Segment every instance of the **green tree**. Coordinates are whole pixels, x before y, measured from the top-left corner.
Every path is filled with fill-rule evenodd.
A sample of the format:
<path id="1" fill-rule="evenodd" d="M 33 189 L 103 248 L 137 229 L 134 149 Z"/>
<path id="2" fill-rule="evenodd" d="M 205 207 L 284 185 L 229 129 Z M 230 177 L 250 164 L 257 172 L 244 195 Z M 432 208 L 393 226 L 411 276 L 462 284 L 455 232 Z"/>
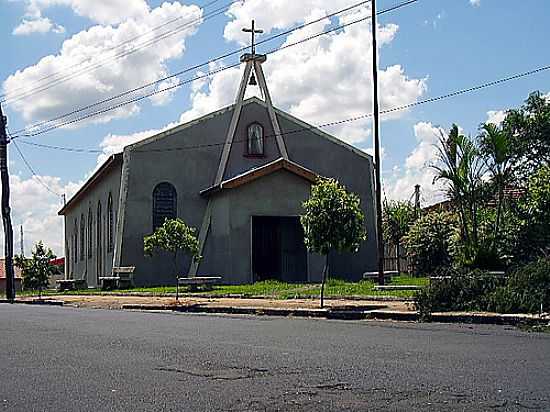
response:
<path id="1" fill-rule="evenodd" d="M 465 258 L 469 261 L 475 261 L 479 246 L 479 210 L 483 203 L 484 185 L 482 178 L 485 171 L 484 164 L 479 149 L 474 140 L 459 133 L 458 125 L 453 125 L 448 136 L 441 136 L 438 148 L 438 156 L 437 163 L 431 166 L 437 171 L 434 181 L 442 181 L 446 187 L 447 195 L 457 210 L 459 218 L 461 239 L 464 245 Z"/>
<path id="2" fill-rule="evenodd" d="M 539 92 L 533 92 L 529 96 L 525 103 L 521 108 L 508 111 L 503 122 L 503 128 L 512 138 L 514 154 L 514 161 L 516 168 L 517 183 L 521 185 L 528 180 L 529 176 L 536 172 L 541 166 L 550 165 L 550 100 Z"/>
<path id="3" fill-rule="evenodd" d="M 356 194 L 348 192 L 344 186 L 334 179 L 321 179 L 311 187 L 311 193 L 309 199 L 303 203 L 304 213 L 301 217 L 301 221 L 304 231 L 306 248 L 311 252 L 318 253 L 325 256 L 325 264 L 322 279 L 320 299 L 321 309 L 324 305 L 324 288 L 329 269 L 329 252 L 334 251 L 339 253 L 346 252 L 357 252 L 362 241 L 366 240 L 366 232 L 363 213 L 360 206 L 360 199 Z"/>
<path id="4" fill-rule="evenodd" d="M 56 258 L 51 249 L 45 247 L 41 240 L 34 247 L 32 251 L 32 258 L 27 258 L 19 255 L 15 257 L 15 265 L 21 269 L 23 281 L 23 289 L 38 290 L 40 299 L 42 296 L 42 290 L 46 288 L 50 277 L 59 273 L 59 268 L 56 266 L 51 264 L 51 261 Z"/>
<path id="5" fill-rule="evenodd" d="M 517 243 L 516 260 L 523 261 L 529 261 L 543 256 L 550 257 L 550 166 L 543 166 L 537 172 L 530 176 L 526 195 L 520 202 L 518 210 L 518 214 L 523 223 L 519 232 L 519 238 Z"/>
<path id="6" fill-rule="evenodd" d="M 451 213 L 445 212 L 430 212 L 417 220 L 412 224 L 408 233 L 404 238 L 408 254 L 412 261 L 415 275 L 427 276 L 432 274 L 438 269 L 451 265 L 452 259 L 450 249 L 452 240 L 456 233 L 456 219 Z"/>
<path id="7" fill-rule="evenodd" d="M 482 126 L 482 131 L 479 137 L 480 143 L 480 150 L 486 164 L 496 190 L 497 204 L 493 238 L 495 243 L 499 241 L 499 234 L 504 201 L 504 190 L 513 181 L 514 162 L 515 152 L 512 137 L 505 129 L 494 124 L 489 123 Z"/>
<path id="8" fill-rule="evenodd" d="M 400 260 L 402 239 L 408 232 L 410 225 L 415 221 L 416 215 L 414 207 L 408 202 L 390 201 L 392 202 L 385 202 L 383 213 L 383 226 L 384 238 L 396 246 L 397 264 L 397 269 L 398 273 L 401 273 L 401 269 Z"/>
<path id="9" fill-rule="evenodd" d="M 159 251 L 164 251 L 172 254 L 173 260 L 174 272 L 176 279 L 176 300 L 179 299 L 179 277 L 177 266 L 177 258 L 180 253 L 185 254 L 196 260 L 200 259 L 199 252 L 199 243 L 195 234 L 196 230 L 190 227 L 181 219 L 166 219 L 163 225 L 157 228 L 153 234 L 144 237 L 144 252 L 146 256 L 150 256 Z"/>

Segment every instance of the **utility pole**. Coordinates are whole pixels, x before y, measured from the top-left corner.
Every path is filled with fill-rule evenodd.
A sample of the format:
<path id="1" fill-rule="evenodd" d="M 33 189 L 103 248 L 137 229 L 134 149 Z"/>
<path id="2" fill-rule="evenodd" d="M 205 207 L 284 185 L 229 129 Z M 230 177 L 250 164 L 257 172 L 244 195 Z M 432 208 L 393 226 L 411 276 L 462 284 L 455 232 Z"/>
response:
<path id="1" fill-rule="evenodd" d="M 24 252 L 24 246 L 23 229 L 23 225 L 20 225 L 20 249 L 21 257 L 25 258 L 24 257 L 25 255 Z"/>
<path id="2" fill-rule="evenodd" d="M 372 40 L 373 60 L 372 64 L 373 80 L 373 123 L 375 163 L 375 177 L 376 181 L 375 185 L 376 207 L 377 216 L 376 220 L 377 236 L 378 264 L 378 283 L 384 286 L 384 248 L 382 222 L 382 189 L 381 180 L 380 147 L 379 112 L 378 89 L 377 39 L 376 36 L 377 29 L 376 14 L 376 0 L 371 0 L 371 8 Z"/>
<path id="3" fill-rule="evenodd" d="M 1 189 L 1 209 L 4 232 L 5 260 L 6 290 L 6 297 L 12 304 L 15 299 L 15 284 L 13 262 L 13 231 L 10 213 L 11 213 L 9 199 L 10 192 L 7 153 L 8 136 L 6 130 L 7 119 L 3 114 L 1 104 L 0 105 L 0 167 Z"/>

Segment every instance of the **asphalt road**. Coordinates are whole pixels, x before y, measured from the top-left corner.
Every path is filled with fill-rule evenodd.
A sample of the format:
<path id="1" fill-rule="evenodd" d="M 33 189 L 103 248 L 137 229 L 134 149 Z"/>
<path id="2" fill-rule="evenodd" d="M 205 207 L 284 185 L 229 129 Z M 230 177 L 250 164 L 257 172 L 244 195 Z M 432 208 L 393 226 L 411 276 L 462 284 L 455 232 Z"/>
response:
<path id="1" fill-rule="evenodd" d="M 521 332 L 512 328 L 485 326 L 336 321 L 280 318 L 230 317 L 163 313 L 148 313 L 0 304 L 0 411 L 278 411 L 402 410 L 415 411 L 550 410 L 550 335 Z"/>

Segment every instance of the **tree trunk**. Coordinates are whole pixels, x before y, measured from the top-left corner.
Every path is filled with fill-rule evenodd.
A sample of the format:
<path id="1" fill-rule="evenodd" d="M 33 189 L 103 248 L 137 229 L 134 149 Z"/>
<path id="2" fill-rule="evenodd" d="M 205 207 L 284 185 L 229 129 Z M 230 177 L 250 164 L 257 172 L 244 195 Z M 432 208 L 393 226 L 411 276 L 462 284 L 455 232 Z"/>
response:
<path id="1" fill-rule="evenodd" d="M 173 261 L 174 263 L 174 271 L 176 279 L 176 301 L 179 301 L 179 276 L 177 272 L 177 252 L 175 252 Z"/>
<path id="2" fill-rule="evenodd" d="M 494 239 L 495 245 L 496 246 L 497 239 L 499 234 L 500 220 L 502 211 L 503 195 L 503 186 L 501 182 L 499 185 L 499 190 L 497 204 L 496 220 L 495 225 Z"/>
<path id="3" fill-rule="evenodd" d="M 399 241 L 396 246 L 397 266 L 396 264 L 396 266 L 398 274 L 398 277 L 401 273 L 401 269 L 400 254 L 400 246 Z"/>
<path id="4" fill-rule="evenodd" d="M 320 303 L 320 307 L 324 309 L 324 288 L 327 277 L 328 270 L 329 264 L 329 255 L 327 252 L 325 259 L 325 264 L 323 272 L 322 282 L 321 286 Z"/>

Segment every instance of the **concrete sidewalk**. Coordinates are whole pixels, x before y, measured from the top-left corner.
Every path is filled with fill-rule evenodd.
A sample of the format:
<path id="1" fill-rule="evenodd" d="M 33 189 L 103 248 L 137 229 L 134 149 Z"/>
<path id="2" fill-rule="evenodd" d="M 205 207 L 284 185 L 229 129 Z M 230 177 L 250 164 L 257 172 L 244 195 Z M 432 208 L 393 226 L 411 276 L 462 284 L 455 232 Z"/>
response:
<path id="1" fill-rule="evenodd" d="M 44 302 L 37 302 L 35 297 L 18 298 L 18 303 L 52 304 L 85 308 L 150 311 L 169 311 L 193 313 L 259 315 L 264 316 L 290 316 L 333 319 L 356 320 L 368 320 L 419 321 L 420 317 L 411 301 L 392 301 L 384 302 L 367 300 L 325 299 L 325 309 L 320 309 L 318 299 L 292 299 L 288 300 L 233 298 L 181 298 L 178 303 L 173 297 L 116 296 L 96 295 L 58 295 L 47 297 Z M 433 313 L 430 320 L 433 322 L 448 323 L 495 324 L 506 325 L 549 325 L 550 319 L 548 313 L 541 316 L 528 314 L 505 314 L 481 312 L 445 312 L 443 313 Z"/>

